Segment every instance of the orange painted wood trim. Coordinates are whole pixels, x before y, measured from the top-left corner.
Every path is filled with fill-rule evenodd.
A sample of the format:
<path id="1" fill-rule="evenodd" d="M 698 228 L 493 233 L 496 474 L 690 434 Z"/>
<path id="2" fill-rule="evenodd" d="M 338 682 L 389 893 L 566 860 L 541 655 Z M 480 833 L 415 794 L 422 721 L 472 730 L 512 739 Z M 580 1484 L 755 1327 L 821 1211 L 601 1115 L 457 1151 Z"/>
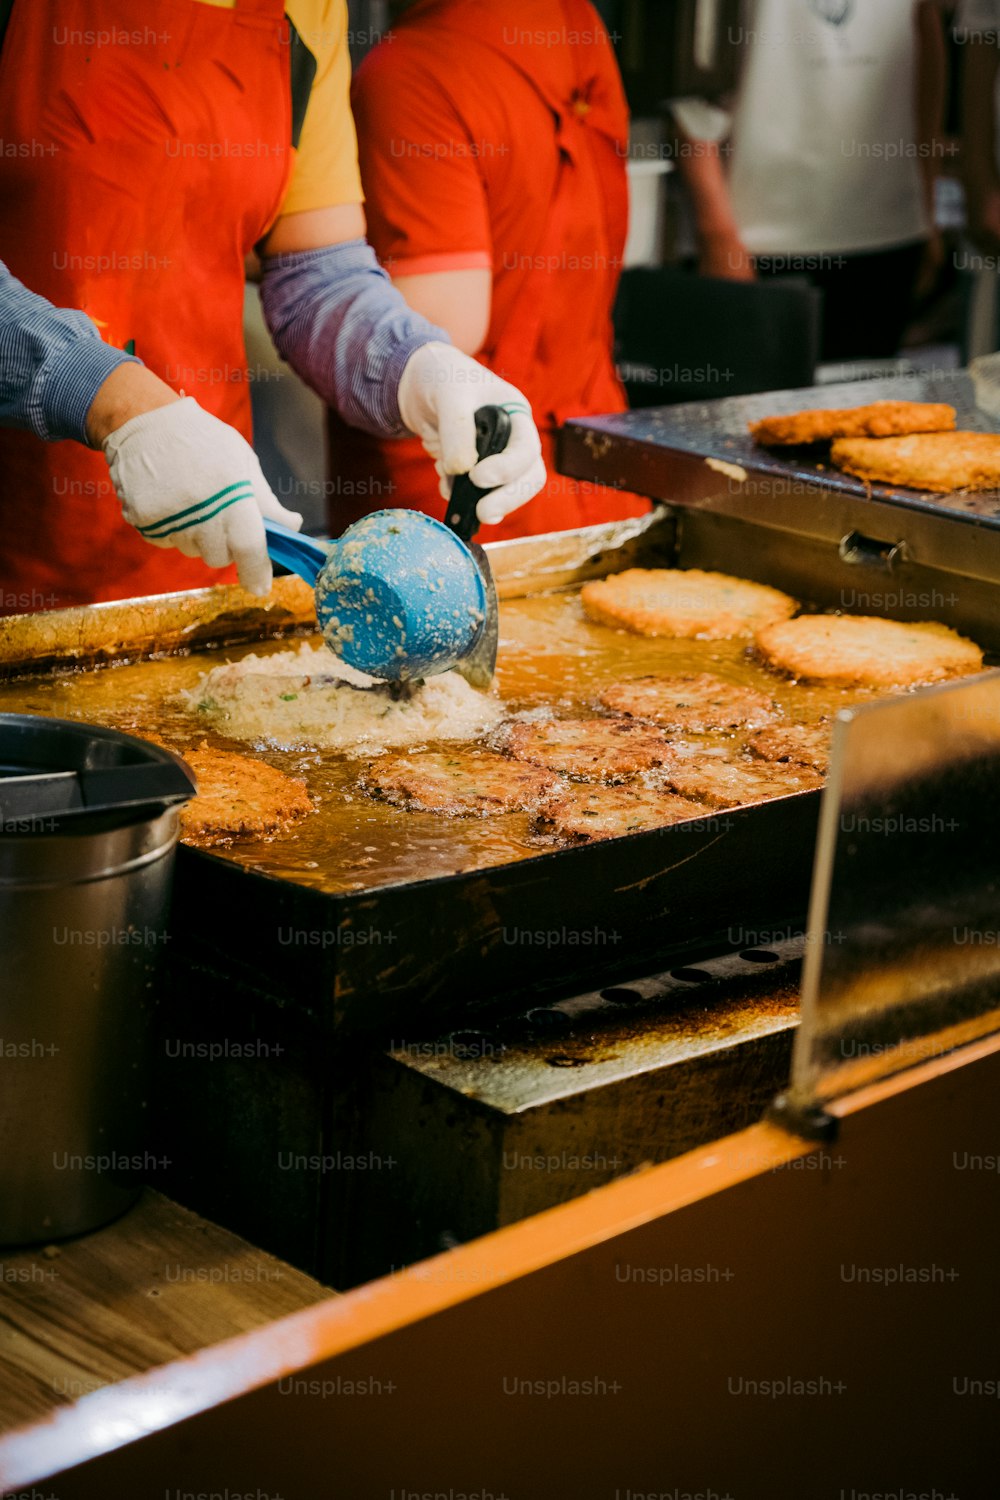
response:
<path id="1" fill-rule="evenodd" d="M 92 1393 L 53 1414 L 51 1420 L 12 1432 L 0 1441 L 0 1488 L 21 1488 L 233 1398 L 358 1347 L 603 1242 L 819 1149 L 771 1124 L 763 1123 L 624 1180 L 348 1293 L 155 1370 Z"/>

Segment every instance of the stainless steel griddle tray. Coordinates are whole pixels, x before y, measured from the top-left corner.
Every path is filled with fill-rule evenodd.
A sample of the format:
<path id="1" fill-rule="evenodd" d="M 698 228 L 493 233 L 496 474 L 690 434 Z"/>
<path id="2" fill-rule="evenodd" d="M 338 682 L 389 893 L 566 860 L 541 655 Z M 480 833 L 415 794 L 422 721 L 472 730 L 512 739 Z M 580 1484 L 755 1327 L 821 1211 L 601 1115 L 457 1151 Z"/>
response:
<path id="1" fill-rule="evenodd" d="M 707 488 L 713 488 L 706 459 L 743 468 L 755 476 L 882 502 L 909 512 L 935 514 L 944 511 L 954 519 L 1000 529 L 1000 490 L 940 495 L 885 485 L 870 485 L 829 465 L 823 452 L 802 447 L 785 451 L 761 448 L 749 435 L 748 424 L 761 418 L 809 409 L 853 407 L 881 400 L 948 403 L 955 407 L 958 429 L 995 432 L 998 424 L 976 406 L 974 381 L 965 371 L 860 381 L 660 407 L 574 421 L 566 424 L 558 468 L 578 478 L 594 478 L 599 467 L 601 482 L 617 484 L 670 503 L 685 503 L 684 492 L 671 480 L 672 469 L 651 461 L 650 455 L 668 453 L 697 462 L 679 465 L 676 472 L 689 475 L 705 469 Z"/>

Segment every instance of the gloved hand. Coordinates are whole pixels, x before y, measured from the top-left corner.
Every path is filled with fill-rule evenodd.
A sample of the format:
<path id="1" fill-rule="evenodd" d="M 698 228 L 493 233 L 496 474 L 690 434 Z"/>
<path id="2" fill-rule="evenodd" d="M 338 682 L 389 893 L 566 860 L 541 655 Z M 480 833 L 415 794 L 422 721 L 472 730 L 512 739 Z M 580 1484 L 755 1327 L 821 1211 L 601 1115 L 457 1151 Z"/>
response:
<path id="1" fill-rule="evenodd" d="M 416 350 L 404 367 L 397 398 L 400 414 L 406 427 L 419 436 L 432 457 L 441 480 L 440 491 L 445 500 L 449 497 L 454 475 L 468 472 L 474 485 L 492 492 L 479 501 L 477 512 L 482 523 L 495 524 L 537 494 L 545 484 L 546 473 L 541 454 L 541 442 L 526 399 L 521 392 L 451 345 L 432 341 Z M 476 446 L 475 411 L 485 405 L 502 406 L 512 417 L 511 435 L 504 451 L 479 461 Z"/>
<path id="2" fill-rule="evenodd" d="M 262 515 L 298 530 L 303 517 L 284 508 L 271 491 L 253 449 L 233 427 L 204 411 L 192 397 L 185 397 L 132 418 L 113 431 L 102 443 L 112 482 L 122 506 L 124 518 L 152 545 L 176 548 L 189 557 L 200 556 L 210 568 L 221 568 L 235 561 L 242 586 L 253 595 L 266 595 L 271 588 L 272 570 L 266 549 Z"/>

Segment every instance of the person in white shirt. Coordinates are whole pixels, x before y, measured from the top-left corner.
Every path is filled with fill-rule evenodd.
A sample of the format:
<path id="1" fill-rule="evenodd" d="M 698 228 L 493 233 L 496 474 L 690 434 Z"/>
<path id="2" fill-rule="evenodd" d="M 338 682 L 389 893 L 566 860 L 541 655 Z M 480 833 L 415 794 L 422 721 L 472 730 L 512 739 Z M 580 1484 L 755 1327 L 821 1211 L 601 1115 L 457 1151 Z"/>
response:
<path id="1" fill-rule="evenodd" d="M 955 40 L 962 48 L 962 161 L 968 233 L 978 250 L 995 257 L 1000 255 L 1000 0 L 961 0 L 955 16 Z"/>
<path id="2" fill-rule="evenodd" d="M 895 355 L 906 323 L 915 283 L 933 234 L 930 211 L 936 155 L 935 126 L 944 106 L 944 39 L 936 5 L 919 0 L 753 0 L 745 28 L 731 28 L 729 42 L 745 47 L 742 75 L 722 145 L 680 153 L 680 170 L 693 199 L 702 273 L 739 279 L 760 275 L 802 275 L 824 291 L 822 358 L 831 360 Z M 690 111 L 686 101 L 675 101 L 672 110 L 686 138 L 697 137 L 704 110 Z"/>

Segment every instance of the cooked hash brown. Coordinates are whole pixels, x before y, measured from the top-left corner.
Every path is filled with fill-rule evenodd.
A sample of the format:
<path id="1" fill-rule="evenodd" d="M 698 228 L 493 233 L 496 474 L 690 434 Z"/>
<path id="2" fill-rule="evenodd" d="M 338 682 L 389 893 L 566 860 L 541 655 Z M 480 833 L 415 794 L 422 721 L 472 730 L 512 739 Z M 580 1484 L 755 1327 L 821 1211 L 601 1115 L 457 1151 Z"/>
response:
<path id="1" fill-rule="evenodd" d="M 704 810 L 688 799 L 659 790 L 636 789 L 631 786 L 568 784 L 542 807 L 539 816 L 540 827 L 561 837 L 580 842 L 620 836 L 697 818 L 704 815 Z"/>
<path id="2" fill-rule="evenodd" d="M 702 802 L 715 809 L 726 809 L 803 790 L 812 789 L 822 785 L 823 777 L 813 769 L 804 767 L 791 769 L 753 762 L 701 757 L 676 764 L 668 769 L 665 779 L 676 792 Z"/>
<path id="3" fill-rule="evenodd" d="M 534 808 L 561 785 L 558 778 L 534 766 L 514 764 L 508 759 L 487 749 L 388 755 L 370 764 L 363 778 L 364 789 L 405 810 L 435 812 L 457 817 L 489 816 Z"/>
<path id="4" fill-rule="evenodd" d="M 954 407 L 941 403 L 923 403 L 887 400 L 845 409 L 816 409 L 769 417 L 749 424 L 749 430 L 755 441 L 764 446 L 802 445 L 841 438 L 881 438 L 905 434 L 949 431 L 955 427 L 956 415 Z"/>
<path id="5" fill-rule="evenodd" d="M 180 752 L 194 773 L 198 784 L 198 794 L 180 810 L 181 836 L 186 841 L 206 846 L 229 843 L 237 839 L 270 837 L 314 810 L 304 784 L 264 762 L 236 753 L 214 749 L 203 743 L 197 748 Z"/>
<path id="6" fill-rule="evenodd" d="M 661 730 L 624 719 L 596 718 L 585 720 L 552 720 L 514 723 L 508 726 L 503 736 L 503 749 L 516 760 L 530 762 L 584 781 L 622 781 L 640 772 L 665 764 L 671 754 L 671 743 Z"/>
<path id="7" fill-rule="evenodd" d="M 964 489 L 975 490 L 1000 488 L 1000 434 L 962 431 L 929 433 L 883 440 L 857 439 L 835 442 L 831 450 L 831 460 L 842 470 L 870 482 L 944 493 Z"/>
<path id="8" fill-rule="evenodd" d="M 716 572 L 693 569 L 629 569 L 583 585 L 580 596 L 585 613 L 595 621 L 625 628 L 642 635 L 711 640 L 750 635 L 757 628 L 772 620 L 788 618 L 798 608 L 797 602 L 774 588 Z"/>
<path id="9" fill-rule="evenodd" d="M 866 616 L 806 615 L 765 627 L 756 636 L 757 649 L 770 667 L 803 681 L 822 682 L 843 686 L 908 686 L 930 683 L 977 672 L 982 668 L 982 651 L 973 643 L 939 622 L 908 623 Z"/>
<path id="10" fill-rule="evenodd" d="M 766 724 L 776 715 L 773 701 L 761 692 L 723 680 L 708 672 L 695 675 L 671 677 L 646 676 L 609 685 L 599 694 L 599 701 L 613 711 L 669 729 L 699 732 Z"/>
<path id="11" fill-rule="evenodd" d="M 831 730 L 829 723 L 824 721 L 816 724 L 799 724 L 775 725 L 758 730 L 748 738 L 747 749 L 760 760 L 813 768 L 824 774 L 828 770 Z"/>

